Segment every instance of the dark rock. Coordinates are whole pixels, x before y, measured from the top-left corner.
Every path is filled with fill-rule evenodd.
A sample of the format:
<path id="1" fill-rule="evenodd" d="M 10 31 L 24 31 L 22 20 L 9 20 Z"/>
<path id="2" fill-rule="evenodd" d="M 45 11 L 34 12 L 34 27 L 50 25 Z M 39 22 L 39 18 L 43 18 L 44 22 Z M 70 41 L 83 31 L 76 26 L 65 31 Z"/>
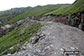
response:
<path id="1" fill-rule="evenodd" d="M 34 44 L 38 42 L 39 38 L 37 37 L 34 38 L 33 37 L 31 43 Z"/>
<path id="2" fill-rule="evenodd" d="M 75 13 L 71 15 L 70 14 L 67 18 L 67 24 L 74 27 L 79 28 L 84 31 L 84 12 L 78 12 L 80 13 Z"/>
<path id="3" fill-rule="evenodd" d="M 25 22 L 26 20 L 27 22 L 27 18 L 20 20 L 15 23 L 13 23 L 17 26 L 18 26 Z"/>
<path id="4" fill-rule="evenodd" d="M 41 33 L 37 33 L 33 38 L 31 38 L 29 42 L 33 44 L 37 43 L 39 40 L 45 37 L 45 34 L 43 34 L 40 32 Z"/>

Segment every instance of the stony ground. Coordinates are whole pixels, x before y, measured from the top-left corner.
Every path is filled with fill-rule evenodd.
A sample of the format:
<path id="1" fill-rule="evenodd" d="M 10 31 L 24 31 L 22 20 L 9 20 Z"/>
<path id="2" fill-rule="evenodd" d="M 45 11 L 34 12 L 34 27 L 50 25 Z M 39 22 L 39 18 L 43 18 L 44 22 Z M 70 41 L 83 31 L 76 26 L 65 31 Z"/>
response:
<path id="1" fill-rule="evenodd" d="M 84 53 L 84 32 L 83 32 L 80 30 L 76 28 L 65 25 L 59 23 L 55 23 L 49 22 L 47 23 L 43 23 L 43 27 L 41 29 L 35 36 L 31 38 L 29 42 L 25 43 L 25 45 L 18 51 L 20 52 L 17 52 L 14 54 L 10 56 L 63 56 L 62 52 L 64 48 L 65 49 L 68 51 L 75 50 L 75 49 L 80 51 L 80 53 Z"/>

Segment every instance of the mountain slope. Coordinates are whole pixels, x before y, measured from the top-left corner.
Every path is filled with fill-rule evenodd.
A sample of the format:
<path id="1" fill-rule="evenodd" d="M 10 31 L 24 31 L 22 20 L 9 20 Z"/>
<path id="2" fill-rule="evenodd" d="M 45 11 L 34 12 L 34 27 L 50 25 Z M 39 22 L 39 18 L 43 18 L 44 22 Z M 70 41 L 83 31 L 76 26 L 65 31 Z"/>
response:
<path id="1" fill-rule="evenodd" d="M 52 11 L 45 14 L 44 15 L 52 14 L 57 15 L 64 14 L 64 12 L 72 5 L 65 5 L 57 9 Z"/>
<path id="2" fill-rule="evenodd" d="M 68 14 L 71 13 L 75 13 L 84 11 L 84 0 L 78 0 L 73 4 L 72 5 L 65 13 L 69 12 L 68 13 Z"/>
<path id="3" fill-rule="evenodd" d="M 23 12 L 23 13 L 18 15 L 12 19 L 11 19 L 7 22 L 2 25 L 14 23 L 18 21 L 19 20 L 23 19 L 27 17 L 32 16 L 38 17 L 50 11 L 52 11 L 61 7 L 65 5 L 62 4 L 57 4 L 59 5 L 52 5 L 40 6 L 35 7 L 31 8 L 30 6 L 30 8 L 25 10 L 25 12 Z M 66 5 L 68 4 L 64 4 Z"/>

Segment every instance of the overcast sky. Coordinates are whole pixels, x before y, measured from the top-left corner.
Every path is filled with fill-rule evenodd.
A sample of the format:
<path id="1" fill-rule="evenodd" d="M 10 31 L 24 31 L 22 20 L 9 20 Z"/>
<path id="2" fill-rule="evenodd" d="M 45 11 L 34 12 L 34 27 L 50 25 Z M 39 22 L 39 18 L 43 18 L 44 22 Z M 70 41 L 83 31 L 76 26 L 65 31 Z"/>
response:
<path id="1" fill-rule="evenodd" d="M 54 4 L 59 4 L 63 3 L 61 4 L 69 3 L 70 3 L 70 4 L 74 2 L 76 0 L 0 0 L 0 11 L 5 10 L 12 8 L 19 7 L 25 7 L 30 6 L 35 7 L 33 6 L 41 5 Z"/>

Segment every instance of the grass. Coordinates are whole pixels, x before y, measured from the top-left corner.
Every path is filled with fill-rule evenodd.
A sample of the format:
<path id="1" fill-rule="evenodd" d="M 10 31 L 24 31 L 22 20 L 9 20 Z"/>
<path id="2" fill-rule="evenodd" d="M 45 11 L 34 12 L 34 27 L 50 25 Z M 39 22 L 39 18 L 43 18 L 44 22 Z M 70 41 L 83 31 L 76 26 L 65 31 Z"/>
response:
<path id="1" fill-rule="evenodd" d="M 65 13 L 67 14 L 71 14 L 84 11 L 84 0 L 79 0 L 75 3 L 71 5 L 73 6 L 71 6 L 67 9 Z"/>
<path id="2" fill-rule="evenodd" d="M 84 0 L 79 0 L 75 3 L 70 5 L 65 5 L 53 11 L 46 13 L 45 15 L 51 14 L 58 15 L 66 15 L 75 13 L 84 11 Z"/>
<path id="3" fill-rule="evenodd" d="M 9 53 L 13 53 L 19 50 L 20 47 L 26 42 L 31 38 L 29 37 L 31 37 L 36 34 L 41 27 L 41 24 L 37 23 L 39 24 L 33 24 L 29 27 L 26 29 L 25 29 L 24 33 L 20 34 L 19 33 L 19 32 L 24 24 L 23 24 L 12 31 L 7 34 L 1 38 L 0 39 L 0 52 L 1 54 L 4 50 L 5 52 L 3 53 L 5 54 Z M 15 47 L 11 50 L 8 49 L 10 48 L 12 48 L 10 47 Z M 8 51 L 5 51 L 6 49 Z"/>
<path id="4" fill-rule="evenodd" d="M 65 14 L 63 13 L 67 10 L 64 9 L 66 9 L 70 6 L 72 5 L 68 4 L 66 5 L 64 5 L 57 9 L 49 12 L 43 15 L 53 14 L 56 15 Z"/>
<path id="5" fill-rule="evenodd" d="M 33 16 L 38 17 L 43 14 L 50 12 L 48 11 L 52 11 L 56 9 L 57 9 L 63 5 L 60 4 L 56 5 L 51 5 L 41 6 L 37 7 L 39 6 L 35 7 L 27 13 L 29 17 L 30 16 Z"/>

